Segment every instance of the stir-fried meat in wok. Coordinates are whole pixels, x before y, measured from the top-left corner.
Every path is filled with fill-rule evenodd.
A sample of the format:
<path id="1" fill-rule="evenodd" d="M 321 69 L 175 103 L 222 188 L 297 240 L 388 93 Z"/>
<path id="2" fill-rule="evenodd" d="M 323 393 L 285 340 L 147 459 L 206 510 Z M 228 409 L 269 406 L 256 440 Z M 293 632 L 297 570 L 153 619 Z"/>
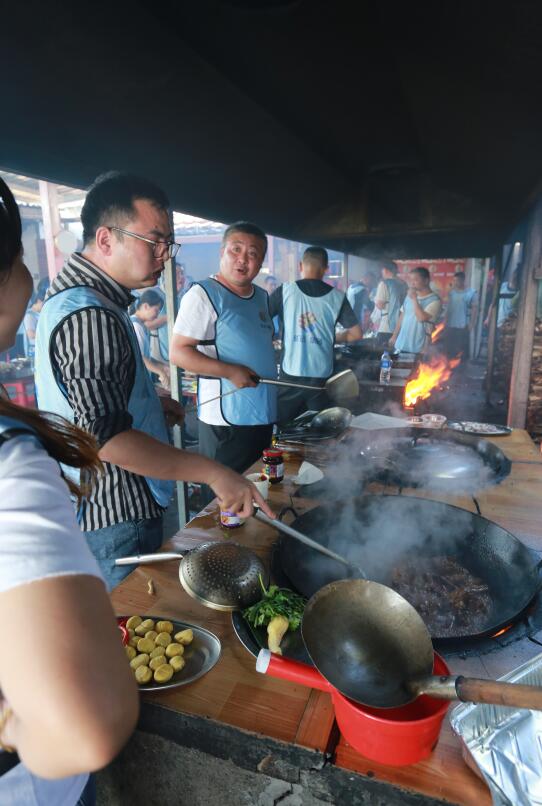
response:
<path id="1" fill-rule="evenodd" d="M 470 573 L 450 556 L 440 556 L 406 561 L 393 569 L 390 586 L 411 603 L 422 617 L 432 635 L 442 637 L 452 637 L 459 633 L 475 633 L 483 631 L 491 608 L 491 600 L 488 587 L 484 582 Z"/>

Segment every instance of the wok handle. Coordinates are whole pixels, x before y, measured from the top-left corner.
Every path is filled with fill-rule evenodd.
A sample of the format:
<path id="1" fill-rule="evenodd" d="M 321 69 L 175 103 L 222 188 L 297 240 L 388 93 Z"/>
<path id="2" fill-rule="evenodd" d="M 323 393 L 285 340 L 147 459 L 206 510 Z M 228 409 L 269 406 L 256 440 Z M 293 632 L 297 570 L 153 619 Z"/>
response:
<path id="1" fill-rule="evenodd" d="M 325 691 L 332 692 L 333 688 L 329 682 L 313 667 L 307 665 L 290 659 L 285 658 L 273 653 L 267 649 L 261 649 L 257 658 L 256 667 L 256 671 L 273 677 L 282 679 L 305 686 Z"/>
<path id="2" fill-rule="evenodd" d="M 254 510 L 254 517 L 267 525 L 275 527 L 279 531 L 295 539 L 316 551 L 327 556 L 349 568 L 353 568 L 357 573 L 361 573 L 364 578 L 366 578 L 363 570 L 353 563 L 332 551 L 277 519 L 271 519 L 259 510 Z"/>
<path id="3" fill-rule="evenodd" d="M 542 710 L 542 687 L 533 686 L 460 676 L 432 676 L 423 679 L 414 684 L 413 689 L 417 695 L 424 694 L 441 699 L 458 699 L 464 702 L 471 702 L 491 704 L 533 710 Z"/>
<path id="4" fill-rule="evenodd" d="M 459 699 L 463 701 L 485 703 L 542 711 L 542 687 L 533 686 L 474 678 L 458 677 L 456 681 L 456 688 Z"/>
<path id="5" fill-rule="evenodd" d="M 254 376 L 255 379 L 264 384 L 280 386 L 284 387 L 304 389 L 314 391 L 321 391 L 326 389 L 326 386 L 318 387 L 320 386 L 312 386 L 304 384 L 282 381 L 271 379 L 261 378 L 257 376 Z"/>
<path id="6" fill-rule="evenodd" d="M 178 553 L 166 552 L 161 553 L 138 555 L 120 558 L 115 559 L 115 565 L 118 566 L 168 561 L 175 559 L 182 559 L 183 555 Z"/>

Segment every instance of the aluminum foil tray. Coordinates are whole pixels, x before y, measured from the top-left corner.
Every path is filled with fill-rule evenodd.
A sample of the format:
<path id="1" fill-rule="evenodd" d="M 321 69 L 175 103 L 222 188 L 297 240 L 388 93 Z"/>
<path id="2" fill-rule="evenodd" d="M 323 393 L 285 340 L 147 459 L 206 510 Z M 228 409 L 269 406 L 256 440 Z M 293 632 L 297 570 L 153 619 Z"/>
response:
<path id="1" fill-rule="evenodd" d="M 467 764 L 482 775 L 490 789 L 493 801 L 498 806 L 534 806 L 542 803 L 542 712 L 516 709 L 502 706 L 461 704 L 451 712 L 450 721 L 453 729 L 462 742 L 463 755 Z M 502 677 L 503 681 L 542 686 L 542 653 Z"/>

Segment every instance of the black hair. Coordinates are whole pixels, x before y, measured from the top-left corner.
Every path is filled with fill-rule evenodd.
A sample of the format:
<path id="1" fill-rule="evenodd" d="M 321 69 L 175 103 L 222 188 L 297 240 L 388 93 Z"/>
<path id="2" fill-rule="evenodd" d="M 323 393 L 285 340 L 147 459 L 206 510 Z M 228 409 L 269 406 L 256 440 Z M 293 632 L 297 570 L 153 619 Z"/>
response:
<path id="1" fill-rule="evenodd" d="M 398 267 L 397 265 L 394 261 L 390 260 L 386 261 L 382 264 L 382 268 L 384 268 L 388 270 L 394 274 L 395 277 L 398 273 Z"/>
<path id="2" fill-rule="evenodd" d="M 17 204 L 10 189 L 4 181 L 0 178 L 0 275 L 8 274 L 15 260 L 22 250 L 22 227 L 20 215 Z"/>
<path id="3" fill-rule="evenodd" d="M 154 289 L 147 289 L 140 295 L 136 302 L 136 308 L 139 308 L 142 304 L 146 304 L 150 306 L 162 305 L 164 301 L 164 297 L 162 293 Z"/>
<path id="4" fill-rule="evenodd" d="M 457 271 L 456 273 L 455 271 L 454 277 L 459 277 L 463 279 L 464 280 L 466 275 L 464 271 Z"/>
<path id="5" fill-rule="evenodd" d="M 267 236 L 259 226 L 247 221 L 237 221 L 227 227 L 223 234 L 222 241 L 223 246 L 229 238 L 234 234 L 238 232 L 255 236 L 264 242 L 264 257 L 266 253 L 268 245 Z"/>
<path id="6" fill-rule="evenodd" d="M 147 200 L 160 210 L 167 210 L 169 206 L 169 199 L 163 190 L 152 182 L 144 178 L 117 171 L 110 171 L 97 177 L 88 190 L 81 214 L 81 218 L 83 226 L 83 242 L 86 247 L 95 237 L 97 229 L 101 226 L 120 226 L 135 217 L 134 202 L 139 199 Z"/>
<path id="7" fill-rule="evenodd" d="M 308 262 L 312 263 L 317 262 L 325 268 L 329 265 L 328 253 L 325 248 L 316 246 L 310 246 L 305 249 L 302 258 L 302 262 Z"/>
<path id="8" fill-rule="evenodd" d="M 411 269 L 410 274 L 416 273 L 421 277 L 425 279 L 426 283 L 430 281 L 430 273 L 427 267 L 419 266 Z"/>

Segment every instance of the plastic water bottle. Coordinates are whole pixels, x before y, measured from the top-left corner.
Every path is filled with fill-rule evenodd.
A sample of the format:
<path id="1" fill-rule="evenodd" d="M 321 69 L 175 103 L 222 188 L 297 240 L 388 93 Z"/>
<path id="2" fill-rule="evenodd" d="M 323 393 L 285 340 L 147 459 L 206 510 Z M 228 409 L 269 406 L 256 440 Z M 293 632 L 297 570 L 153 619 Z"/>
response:
<path id="1" fill-rule="evenodd" d="M 379 380 L 381 384 L 389 384 L 391 377 L 392 361 L 388 351 L 384 351 L 381 357 L 380 366 L 380 376 Z"/>

